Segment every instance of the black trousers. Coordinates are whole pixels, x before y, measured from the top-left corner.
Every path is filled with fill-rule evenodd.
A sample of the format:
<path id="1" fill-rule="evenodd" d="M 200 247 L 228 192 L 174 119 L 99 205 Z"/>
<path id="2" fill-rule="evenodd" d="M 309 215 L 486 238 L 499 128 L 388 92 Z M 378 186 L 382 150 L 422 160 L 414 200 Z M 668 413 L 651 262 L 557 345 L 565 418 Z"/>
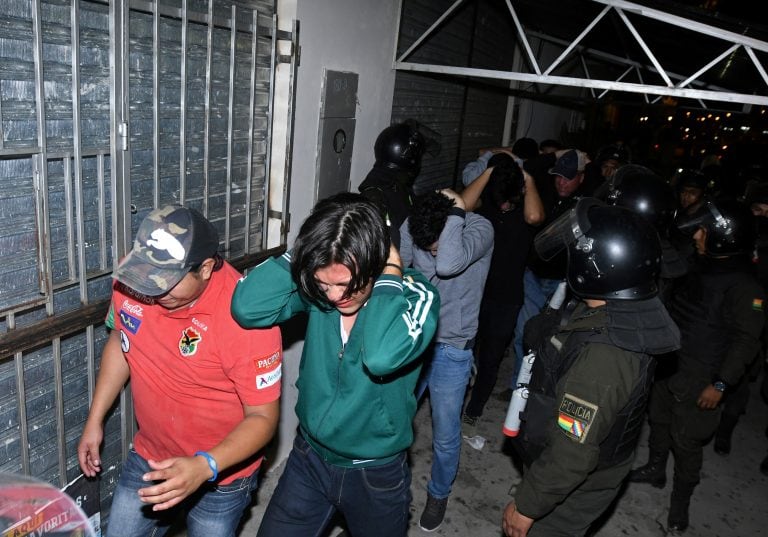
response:
<path id="1" fill-rule="evenodd" d="M 465 410 L 466 414 L 473 417 L 478 417 L 482 415 L 484 408 L 492 392 L 496 382 L 500 364 L 504 356 L 504 352 L 511 342 L 521 305 L 485 297 L 482 303 L 479 316 L 478 336 L 475 357 L 477 369 L 477 374 L 470 398 Z"/>
<path id="2" fill-rule="evenodd" d="M 649 419 L 651 427 L 649 439 L 649 447 L 651 451 L 666 453 L 670 450 L 674 453 L 674 474 L 675 486 L 681 485 L 691 490 L 698 484 L 703 460 L 703 447 L 715 432 L 720 419 L 721 409 L 703 410 L 697 406 L 697 400 L 703 388 L 708 384 L 707 380 L 686 378 L 684 374 L 676 374 L 671 377 L 658 381 L 654 384 L 649 405 Z"/>

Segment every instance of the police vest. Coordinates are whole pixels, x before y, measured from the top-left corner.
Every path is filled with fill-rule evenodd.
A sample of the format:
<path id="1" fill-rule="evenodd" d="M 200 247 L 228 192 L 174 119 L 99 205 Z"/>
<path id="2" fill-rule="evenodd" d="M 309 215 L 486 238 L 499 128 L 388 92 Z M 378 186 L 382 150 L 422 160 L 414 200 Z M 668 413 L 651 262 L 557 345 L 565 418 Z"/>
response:
<path id="1" fill-rule="evenodd" d="M 512 441 L 527 467 L 536 460 L 548 442 L 548 437 L 559 406 L 557 395 L 557 384 L 570 368 L 585 346 L 591 343 L 602 343 L 613 346 L 617 346 L 609 337 L 604 327 L 590 330 L 576 331 L 570 333 L 559 352 L 549 338 L 540 345 L 533 365 L 526 410 L 521 413 L 521 434 Z M 640 359 L 640 377 L 632 391 L 626 405 L 620 410 L 609 433 L 600 445 L 598 468 L 609 467 L 624 461 L 632 455 L 640 435 L 644 419 L 644 412 L 653 379 L 655 361 L 653 357 L 643 353 L 635 353 Z"/>

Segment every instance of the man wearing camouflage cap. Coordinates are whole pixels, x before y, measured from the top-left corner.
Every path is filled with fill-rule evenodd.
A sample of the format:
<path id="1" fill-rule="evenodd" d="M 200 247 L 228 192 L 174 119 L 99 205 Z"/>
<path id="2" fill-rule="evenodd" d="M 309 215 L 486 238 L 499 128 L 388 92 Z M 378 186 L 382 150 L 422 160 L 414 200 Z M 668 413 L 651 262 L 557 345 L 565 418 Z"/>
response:
<path id="1" fill-rule="evenodd" d="M 130 379 L 138 428 L 133 449 L 123 463 L 110 514 L 107 536 L 145 536 L 165 533 L 180 509 L 186 511 L 188 536 L 233 536 L 244 511 L 250 504 L 261 460 L 258 453 L 274 435 L 278 419 L 282 352 L 279 328 L 251 330 L 241 328 L 232 318 L 228 307 L 240 274 L 218 254 L 218 235 L 213 225 L 197 211 L 179 206 L 166 206 L 152 211 L 139 226 L 133 248 L 115 270 L 112 299 L 105 325 L 112 331 L 102 353 L 101 365 L 91 408 L 78 448 L 79 467 L 90 478 L 102 470 L 99 451 L 103 438 L 103 420 L 126 382 Z"/>

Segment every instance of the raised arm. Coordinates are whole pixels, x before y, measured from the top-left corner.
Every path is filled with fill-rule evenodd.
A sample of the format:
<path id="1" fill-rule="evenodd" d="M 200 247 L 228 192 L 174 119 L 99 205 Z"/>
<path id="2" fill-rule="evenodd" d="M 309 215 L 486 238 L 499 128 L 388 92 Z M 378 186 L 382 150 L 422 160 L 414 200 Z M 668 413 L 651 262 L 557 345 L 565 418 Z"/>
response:
<path id="1" fill-rule="evenodd" d="M 465 189 L 461 193 L 461 197 L 465 206 L 467 211 L 475 211 L 480 205 L 480 200 L 483 191 L 487 185 L 494 168 L 490 167 L 485 169 L 477 178 L 467 185 Z"/>
<path id="2" fill-rule="evenodd" d="M 537 225 L 543 222 L 546 216 L 544 208 L 534 180 L 531 175 L 524 171 L 524 179 L 525 189 L 523 209 L 524 209 L 524 218 L 527 224 L 533 225 Z"/>
<path id="3" fill-rule="evenodd" d="M 231 307 L 232 316 L 241 326 L 249 328 L 256 327 L 268 327 L 284 321 L 301 311 L 305 311 L 306 307 L 299 294 L 290 272 L 290 251 L 277 258 L 270 258 L 252 269 L 246 277 L 240 280 L 234 292 Z"/>
<path id="4" fill-rule="evenodd" d="M 367 369 L 375 376 L 385 376 L 395 373 L 401 368 L 419 358 L 429 344 L 436 330 L 440 306 L 438 291 L 418 272 L 406 269 L 403 279 L 387 274 L 382 274 L 375 283 L 371 297 L 366 307 L 369 313 L 365 318 L 364 332 L 367 338 L 364 362 Z"/>

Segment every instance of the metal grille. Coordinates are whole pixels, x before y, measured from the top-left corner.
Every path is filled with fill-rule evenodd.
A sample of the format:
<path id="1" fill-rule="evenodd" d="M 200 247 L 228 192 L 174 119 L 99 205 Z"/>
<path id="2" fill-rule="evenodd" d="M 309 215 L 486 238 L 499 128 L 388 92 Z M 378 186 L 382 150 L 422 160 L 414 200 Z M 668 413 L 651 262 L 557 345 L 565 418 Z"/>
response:
<path id="1" fill-rule="evenodd" d="M 0 249 L 3 259 L 0 276 L 0 471 L 32 475 L 62 487 L 80 473 L 75 450 L 89 407 L 106 333 L 102 320 L 110 293 L 112 267 L 128 248 L 142 218 L 155 206 L 178 202 L 200 209 L 218 227 L 223 255 L 236 262 L 262 251 L 269 183 L 267 177 L 277 33 L 272 1 L 182 0 L 4 0 L 0 20 Z M 106 422 L 101 493 L 106 508 L 134 429 L 129 393 L 125 392 Z"/>

